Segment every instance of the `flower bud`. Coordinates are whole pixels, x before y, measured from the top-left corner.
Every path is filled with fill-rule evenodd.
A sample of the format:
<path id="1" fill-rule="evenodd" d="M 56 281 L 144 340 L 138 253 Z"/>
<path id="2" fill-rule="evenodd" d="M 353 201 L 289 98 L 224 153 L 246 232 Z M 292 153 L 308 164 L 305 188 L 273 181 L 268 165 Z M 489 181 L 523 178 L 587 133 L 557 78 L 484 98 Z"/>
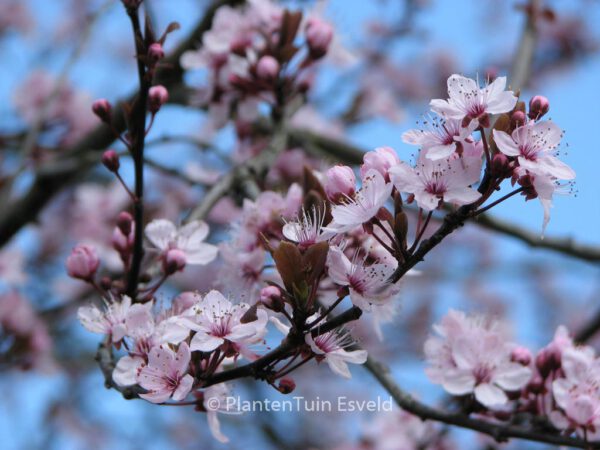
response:
<path id="1" fill-rule="evenodd" d="M 116 222 L 117 226 L 121 232 L 125 236 L 129 236 L 132 230 L 133 218 L 130 213 L 126 212 L 127 211 L 123 211 L 117 216 L 117 220 Z"/>
<path id="2" fill-rule="evenodd" d="M 530 119 L 536 120 L 540 118 L 546 114 L 549 110 L 550 106 L 549 101 L 545 96 L 537 95 L 530 99 L 529 106 L 529 115 Z"/>
<path id="3" fill-rule="evenodd" d="M 159 61 L 164 58 L 165 54 L 164 50 L 161 44 L 157 42 L 152 44 L 151 44 L 148 49 L 148 58 L 151 64 L 155 64 Z"/>
<path id="4" fill-rule="evenodd" d="M 106 123 L 110 122 L 112 113 L 112 106 L 108 100 L 104 99 L 98 99 L 93 102 L 92 106 L 92 110 L 95 115 L 99 117 L 102 121 Z"/>
<path id="5" fill-rule="evenodd" d="M 500 178 L 506 178 L 512 176 L 512 168 L 508 157 L 502 153 L 498 153 L 493 156 L 491 163 L 491 170 L 492 174 Z"/>
<path id="6" fill-rule="evenodd" d="M 241 57 L 246 57 L 246 49 L 252 45 L 252 43 L 250 39 L 244 35 L 235 38 L 230 44 L 230 51 L 235 54 Z"/>
<path id="7" fill-rule="evenodd" d="M 337 202 L 344 198 L 354 196 L 356 181 L 354 171 L 349 166 L 337 165 L 328 170 L 326 173 L 326 178 L 324 187 L 327 195 L 332 202 Z"/>
<path id="8" fill-rule="evenodd" d="M 333 29 L 330 24 L 317 18 L 312 18 L 308 20 L 305 31 L 307 43 L 309 48 L 310 55 L 314 60 L 319 59 L 326 54 L 333 38 Z"/>
<path id="9" fill-rule="evenodd" d="M 86 281 L 91 281 L 93 278 L 99 266 L 100 262 L 95 249 L 93 247 L 86 245 L 78 245 L 73 249 L 66 262 L 66 265 L 69 276 Z"/>
<path id="10" fill-rule="evenodd" d="M 511 355 L 511 361 L 515 362 L 524 366 L 528 366 L 532 360 L 532 355 L 530 350 L 524 347 L 517 347 L 512 350 Z"/>
<path id="11" fill-rule="evenodd" d="M 150 88 L 148 95 L 148 108 L 151 113 L 154 114 L 159 111 L 162 106 L 167 102 L 169 97 L 167 89 L 163 85 L 158 85 Z"/>
<path id="12" fill-rule="evenodd" d="M 561 357 L 553 348 L 547 347 L 541 350 L 540 350 L 536 357 L 535 362 L 536 367 L 543 378 L 546 378 L 551 372 L 560 368 L 561 364 Z"/>
<path id="13" fill-rule="evenodd" d="M 389 147 L 380 147 L 372 151 L 365 153 L 363 160 L 363 164 L 360 169 L 361 177 L 364 177 L 367 172 L 371 169 L 375 169 L 381 173 L 388 182 L 389 178 L 388 170 L 392 167 L 400 163 L 400 161 L 395 151 Z"/>
<path id="14" fill-rule="evenodd" d="M 162 267 L 165 274 L 167 275 L 171 275 L 178 271 L 182 271 L 186 264 L 186 258 L 185 254 L 182 250 L 174 248 L 176 249 L 170 249 L 164 254 Z"/>
<path id="15" fill-rule="evenodd" d="M 296 385 L 293 379 L 288 377 L 283 377 L 285 378 L 280 379 L 277 389 L 277 390 L 283 394 L 288 394 L 294 391 L 296 386 Z"/>
<path id="16" fill-rule="evenodd" d="M 264 55 L 266 56 L 261 57 L 257 64 L 256 71 L 258 77 L 263 80 L 270 82 L 275 80 L 279 74 L 280 68 L 279 62 L 273 57 L 268 55 Z"/>
<path id="17" fill-rule="evenodd" d="M 283 302 L 281 290 L 275 286 L 267 286 L 262 288 L 260 292 L 260 302 L 266 307 L 274 311 L 278 312 L 283 310 Z"/>
<path id="18" fill-rule="evenodd" d="M 117 172 L 120 167 L 120 160 L 118 155 L 116 151 L 111 149 L 104 152 L 101 159 L 103 164 L 109 171 L 113 172 Z"/>
<path id="19" fill-rule="evenodd" d="M 522 126 L 525 124 L 526 116 L 524 112 L 519 110 L 517 110 L 512 113 L 511 118 L 511 123 L 515 128 L 518 127 Z"/>

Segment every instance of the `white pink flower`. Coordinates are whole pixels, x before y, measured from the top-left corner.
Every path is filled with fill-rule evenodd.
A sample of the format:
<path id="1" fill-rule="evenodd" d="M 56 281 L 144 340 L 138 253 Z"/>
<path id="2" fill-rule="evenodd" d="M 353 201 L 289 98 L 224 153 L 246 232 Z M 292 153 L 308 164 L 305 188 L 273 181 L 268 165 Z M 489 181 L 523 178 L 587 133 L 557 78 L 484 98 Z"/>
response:
<path id="1" fill-rule="evenodd" d="M 351 261 L 339 247 L 330 247 L 327 258 L 328 276 L 337 284 L 341 286 L 348 286 L 352 303 L 362 309 L 370 310 L 370 304 L 381 305 L 386 303 L 400 291 L 398 285 L 390 284 L 388 280 L 397 266 L 389 263 L 383 263 L 377 262 L 366 266 L 366 257 L 360 258 L 358 251 Z"/>
<path id="2" fill-rule="evenodd" d="M 78 319 L 88 331 L 95 333 L 110 335 L 112 342 L 119 342 L 127 333 L 125 321 L 131 305 L 131 298 L 124 295 L 120 301 L 113 300 L 111 301 L 104 300 L 106 310 L 102 311 L 95 305 L 89 306 L 83 306 L 78 309 Z"/>
<path id="3" fill-rule="evenodd" d="M 377 169 L 371 169 L 366 172 L 362 178 L 362 187 L 356 194 L 354 198 L 347 198 L 344 203 L 332 206 L 332 212 L 333 220 L 327 227 L 328 230 L 335 231 L 339 233 L 350 230 L 355 227 L 369 221 L 376 216 L 379 210 L 386 202 L 390 197 L 393 188 L 392 184 L 386 182 L 383 175 Z"/>
<path id="4" fill-rule="evenodd" d="M 412 129 L 402 134 L 402 138 L 405 143 L 419 146 L 426 153 L 426 157 L 433 160 L 445 159 L 452 155 L 458 149 L 457 144 L 461 144 L 467 141 L 472 142 L 471 133 L 477 128 L 477 124 L 473 121 L 466 127 L 462 127 L 462 120 L 454 119 L 440 120 L 433 117 L 430 121 L 426 122 L 426 129 Z"/>
<path id="5" fill-rule="evenodd" d="M 511 354 L 515 345 L 508 340 L 506 333 L 499 323 L 483 316 L 466 316 L 463 312 L 451 311 L 440 324 L 433 327 L 439 336 L 431 336 L 425 343 L 425 355 L 430 365 L 426 372 L 431 381 L 442 385 L 446 391 L 453 395 L 462 395 L 473 394 L 478 402 L 487 407 L 499 407 L 509 402 L 505 391 L 518 391 L 526 385 L 532 376 L 532 369 L 511 361 Z"/>
<path id="6" fill-rule="evenodd" d="M 374 150 L 365 153 L 363 157 L 363 163 L 360 168 L 360 176 L 364 179 L 368 172 L 372 170 L 376 170 L 384 177 L 386 181 L 389 181 L 388 169 L 400 163 L 400 160 L 392 147 L 379 147 Z"/>
<path id="7" fill-rule="evenodd" d="M 562 136 L 562 131 L 556 124 L 550 121 L 543 121 L 537 122 L 529 121 L 528 123 L 515 129 L 511 135 L 499 130 L 493 130 L 494 140 L 500 151 L 509 156 L 517 157 L 520 166 L 528 170 L 547 174 L 558 179 L 571 180 L 575 178 L 575 172 L 567 165 L 558 159 L 555 155 L 555 151 L 559 144 Z"/>
<path id="8" fill-rule="evenodd" d="M 418 206 L 427 211 L 435 210 L 443 202 L 448 202 L 460 205 L 470 204 L 478 200 L 482 195 L 470 186 L 480 180 L 482 161 L 480 157 L 452 157 L 448 159 L 432 161 L 421 152 L 420 156 L 414 168 L 403 162 L 390 169 L 391 180 L 396 188 L 401 192 L 413 194 Z"/>
<path id="9" fill-rule="evenodd" d="M 302 216 L 295 221 L 286 223 L 283 227 L 282 232 L 285 237 L 291 241 L 298 243 L 300 247 L 307 248 L 315 243 L 324 241 L 330 238 L 334 234 L 323 229 L 324 215 L 321 208 L 312 207 L 310 216 L 303 207 L 302 212 Z"/>
<path id="10" fill-rule="evenodd" d="M 506 77 L 498 77 L 491 83 L 483 88 L 479 87 L 477 81 L 455 74 L 449 77 L 447 81 L 449 100 L 435 99 L 430 102 L 431 109 L 438 114 L 447 119 L 465 120 L 469 122 L 474 121 L 479 125 L 487 126 L 487 115 L 504 113 L 512 110 L 518 100 L 512 91 L 505 91 L 506 83 Z"/>
<path id="11" fill-rule="evenodd" d="M 600 359 L 596 358 L 594 351 L 591 347 L 569 347 L 562 354 L 561 366 L 565 378 L 559 378 L 552 383 L 552 392 L 560 411 L 554 411 L 550 413 L 550 418 L 553 424 L 561 430 L 574 429 L 580 437 L 584 437 L 591 441 L 597 441 L 600 437 Z"/>
<path id="12" fill-rule="evenodd" d="M 191 357 L 190 349 L 184 341 L 179 346 L 177 353 L 174 352 L 166 346 L 155 347 L 150 351 L 147 365 L 141 368 L 138 377 L 140 386 L 149 391 L 139 396 L 153 403 L 162 403 L 171 398 L 177 401 L 181 401 L 187 396 L 191 389 L 193 384 L 193 377 L 187 373 Z"/>
<path id="13" fill-rule="evenodd" d="M 352 345 L 354 342 L 349 334 L 342 330 L 333 330 L 314 337 L 310 331 L 305 336 L 305 341 L 310 347 L 313 352 L 317 355 L 317 359 L 324 359 L 333 372 L 345 378 L 351 378 L 351 376 L 347 363 L 358 364 L 363 364 L 367 358 L 367 350 L 355 350 L 347 351 L 346 348 Z"/>
<path id="14" fill-rule="evenodd" d="M 165 254 L 170 250 L 176 249 L 181 251 L 185 256 L 186 263 L 192 265 L 206 265 L 216 258 L 218 251 L 218 247 L 203 242 L 209 234 L 209 226 L 204 221 L 193 221 L 177 229 L 173 223 L 165 219 L 156 219 L 149 223 L 145 229 L 145 234 L 152 244 Z"/>
<path id="15" fill-rule="evenodd" d="M 256 316 L 249 320 L 245 315 L 251 307 L 247 303 L 233 304 L 219 292 L 214 290 L 208 293 L 201 302 L 194 306 L 191 321 L 187 322 L 189 328 L 196 332 L 190 343 L 191 350 L 207 352 L 215 350 L 226 342 L 235 345 L 245 345 L 255 343 L 261 340 L 266 333 L 266 326 L 268 319 L 267 313 L 261 308 L 255 309 Z"/>

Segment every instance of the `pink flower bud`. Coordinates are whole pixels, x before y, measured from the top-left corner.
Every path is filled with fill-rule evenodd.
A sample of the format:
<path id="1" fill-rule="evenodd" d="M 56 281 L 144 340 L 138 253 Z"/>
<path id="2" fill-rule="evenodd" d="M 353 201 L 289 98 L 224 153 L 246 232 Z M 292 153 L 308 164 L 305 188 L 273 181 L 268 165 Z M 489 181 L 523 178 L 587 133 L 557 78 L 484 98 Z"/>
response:
<path id="1" fill-rule="evenodd" d="M 174 248 L 176 249 L 170 249 L 164 254 L 162 267 L 165 274 L 168 275 L 174 274 L 175 272 L 183 270 L 186 264 L 186 258 L 185 254 L 182 250 Z"/>
<path id="2" fill-rule="evenodd" d="M 113 172 L 117 172 L 120 167 L 120 160 L 118 155 L 115 150 L 110 149 L 104 152 L 102 156 L 102 163 L 109 171 Z"/>
<path id="3" fill-rule="evenodd" d="M 536 367 L 543 378 L 545 378 L 553 371 L 559 369 L 561 364 L 560 360 L 561 358 L 559 353 L 558 356 L 553 349 L 547 347 L 539 351 L 536 357 L 535 362 Z"/>
<path id="4" fill-rule="evenodd" d="M 92 110 L 95 115 L 99 117 L 102 121 L 106 123 L 110 122 L 111 118 L 112 110 L 112 106 L 108 100 L 104 99 L 99 99 L 94 101 L 92 105 Z"/>
<path id="5" fill-rule="evenodd" d="M 327 195 L 332 202 L 337 202 L 344 198 L 354 196 L 356 181 L 354 172 L 350 167 L 342 165 L 337 165 L 327 170 L 326 175 L 325 185 L 324 187 Z"/>
<path id="6" fill-rule="evenodd" d="M 128 236 L 131 234 L 133 223 L 133 218 L 131 214 L 123 210 L 117 217 L 117 221 L 116 222 L 117 226 L 121 232 L 124 236 Z"/>
<path id="7" fill-rule="evenodd" d="M 524 125 L 526 118 L 526 114 L 522 111 L 518 110 L 514 112 L 513 112 L 511 116 L 511 120 L 512 124 L 514 127 L 518 127 Z"/>
<path id="8" fill-rule="evenodd" d="M 381 173 L 388 182 L 389 178 L 388 170 L 392 167 L 400 163 L 400 161 L 395 151 L 389 147 L 380 147 L 372 151 L 365 153 L 363 160 L 363 164 L 360 169 L 361 177 L 364 177 L 367 172 L 371 169 L 375 169 Z"/>
<path id="9" fill-rule="evenodd" d="M 260 292 L 260 302 L 266 307 L 272 310 L 277 311 L 281 311 L 283 307 L 283 301 L 281 295 L 282 295 L 281 291 L 278 287 L 274 286 L 267 286 L 262 288 Z"/>
<path id="10" fill-rule="evenodd" d="M 234 39 L 230 44 L 230 48 L 231 52 L 239 56 L 244 57 L 246 56 L 246 49 L 252 45 L 252 42 L 247 36 L 243 35 Z"/>
<path id="11" fill-rule="evenodd" d="M 280 70 L 280 66 L 278 62 L 273 56 L 266 55 L 261 57 L 257 64 L 256 71 L 258 77 L 263 80 L 268 81 L 272 81 L 276 79 L 278 75 Z"/>
<path id="12" fill-rule="evenodd" d="M 512 350 L 511 355 L 511 361 L 515 362 L 524 366 L 528 366 L 532 360 L 532 355 L 530 350 L 524 347 L 517 347 Z"/>
<path id="13" fill-rule="evenodd" d="M 151 44 L 149 48 L 148 49 L 148 58 L 151 64 L 155 64 L 159 61 L 164 58 L 165 54 L 164 50 L 161 44 L 157 42 L 152 44 Z"/>
<path id="14" fill-rule="evenodd" d="M 506 178 L 512 176 L 512 168 L 509 160 L 507 156 L 502 153 L 498 153 L 492 158 L 491 165 L 491 173 L 500 178 Z"/>
<path id="15" fill-rule="evenodd" d="M 148 95 L 149 102 L 148 103 L 148 108 L 150 112 L 154 114 L 159 111 L 162 106 L 167 102 L 169 97 L 167 89 L 163 85 L 158 85 L 150 88 Z"/>
<path id="16" fill-rule="evenodd" d="M 317 18 L 312 18 L 308 20 L 305 31 L 307 43 L 310 51 L 310 56 L 314 59 L 318 59 L 324 56 L 327 52 L 333 38 L 333 29 L 330 24 Z"/>
<path id="17" fill-rule="evenodd" d="M 122 255 L 127 255 L 130 251 L 133 245 L 134 239 L 134 229 L 135 225 L 132 221 L 130 234 L 124 234 L 122 230 L 118 226 L 114 228 L 113 233 L 111 240 L 112 246 Z"/>
<path id="18" fill-rule="evenodd" d="M 550 107 L 549 101 L 545 96 L 537 95 L 530 99 L 529 106 L 529 117 L 533 120 L 537 120 L 543 116 L 549 111 Z"/>
<path id="19" fill-rule="evenodd" d="M 280 379 L 277 389 L 277 390 L 283 394 L 288 394 L 294 391 L 296 386 L 296 385 L 293 379 L 288 377 L 283 377 L 285 378 Z"/>
<path id="20" fill-rule="evenodd" d="M 99 266 L 100 262 L 95 249 L 93 247 L 86 245 L 78 245 L 73 249 L 66 262 L 66 265 L 69 276 L 86 281 L 91 281 Z"/>

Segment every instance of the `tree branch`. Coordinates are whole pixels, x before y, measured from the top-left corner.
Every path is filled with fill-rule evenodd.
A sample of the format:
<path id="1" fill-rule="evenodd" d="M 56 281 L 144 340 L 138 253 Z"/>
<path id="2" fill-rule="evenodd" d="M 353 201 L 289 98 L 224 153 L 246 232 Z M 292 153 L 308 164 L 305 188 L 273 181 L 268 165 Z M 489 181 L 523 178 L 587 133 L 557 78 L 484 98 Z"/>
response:
<path id="1" fill-rule="evenodd" d="M 21 197 L 12 201 L 9 205 L 4 206 L 0 212 L 0 246 L 6 244 L 22 227 L 35 220 L 42 209 L 58 192 L 81 177 L 94 165 L 86 156 L 91 151 L 100 152 L 110 145 L 115 139 L 114 134 L 110 128 L 101 124 L 72 146 L 65 150 L 61 159 L 78 160 L 80 164 L 73 165 L 69 164 L 61 170 L 45 173 L 36 173 L 32 184 L 28 191 Z M 178 61 L 184 52 L 197 46 L 201 39 L 204 32 L 210 29 L 214 15 L 218 8 L 224 5 L 242 4 L 242 0 L 215 0 L 207 9 L 204 16 L 188 37 L 168 56 L 162 62 L 162 68 L 157 70 L 156 77 L 157 82 L 164 85 L 167 89 L 174 88 L 182 83 L 183 70 Z M 119 132 L 123 132 L 126 127 L 121 103 L 130 103 L 139 94 L 135 93 L 126 102 L 118 102 L 113 111 L 114 128 Z"/>
<path id="2" fill-rule="evenodd" d="M 553 434 L 548 430 L 530 430 L 517 425 L 494 423 L 479 419 L 475 419 L 460 413 L 446 411 L 430 407 L 418 401 L 399 387 L 393 379 L 387 367 L 369 356 L 364 366 L 392 397 L 399 407 L 408 412 L 419 417 L 423 420 L 431 420 L 479 432 L 490 436 L 499 442 L 504 442 L 510 438 L 514 438 L 584 449 L 600 449 L 600 443 L 590 443 L 580 439 Z"/>

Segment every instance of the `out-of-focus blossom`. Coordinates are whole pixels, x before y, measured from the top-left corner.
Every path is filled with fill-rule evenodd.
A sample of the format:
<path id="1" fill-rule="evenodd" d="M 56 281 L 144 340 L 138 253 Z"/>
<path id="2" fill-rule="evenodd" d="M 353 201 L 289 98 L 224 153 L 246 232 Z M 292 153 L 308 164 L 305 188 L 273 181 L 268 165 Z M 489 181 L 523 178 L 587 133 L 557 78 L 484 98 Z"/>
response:
<path id="1" fill-rule="evenodd" d="M 430 366 L 425 371 L 431 380 L 442 385 L 446 391 L 453 395 L 473 394 L 478 402 L 489 408 L 501 406 L 509 402 L 506 392 L 517 391 L 524 387 L 532 376 L 532 369 L 511 361 L 511 354 L 515 345 L 508 340 L 506 332 L 498 322 L 482 316 L 469 316 L 457 311 L 450 311 L 440 324 L 433 327 L 439 337 L 433 336 L 425 342 L 425 354 Z"/>
<path id="2" fill-rule="evenodd" d="M 197 264 L 202 265 L 206 265 L 216 258 L 218 251 L 218 247 L 203 242 L 208 235 L 209 231 L 208 225 L 202 221 L 193 221 L 177 229 L 173 223 L 165 219 L 155 219 L 147 225 L 145 231 L 146 235 L 153 245 L 162 251 L 165 255 L 169 250 L 177 249 L 181 251 L 185 257 L 185 263 L 192 265 Z"/>

